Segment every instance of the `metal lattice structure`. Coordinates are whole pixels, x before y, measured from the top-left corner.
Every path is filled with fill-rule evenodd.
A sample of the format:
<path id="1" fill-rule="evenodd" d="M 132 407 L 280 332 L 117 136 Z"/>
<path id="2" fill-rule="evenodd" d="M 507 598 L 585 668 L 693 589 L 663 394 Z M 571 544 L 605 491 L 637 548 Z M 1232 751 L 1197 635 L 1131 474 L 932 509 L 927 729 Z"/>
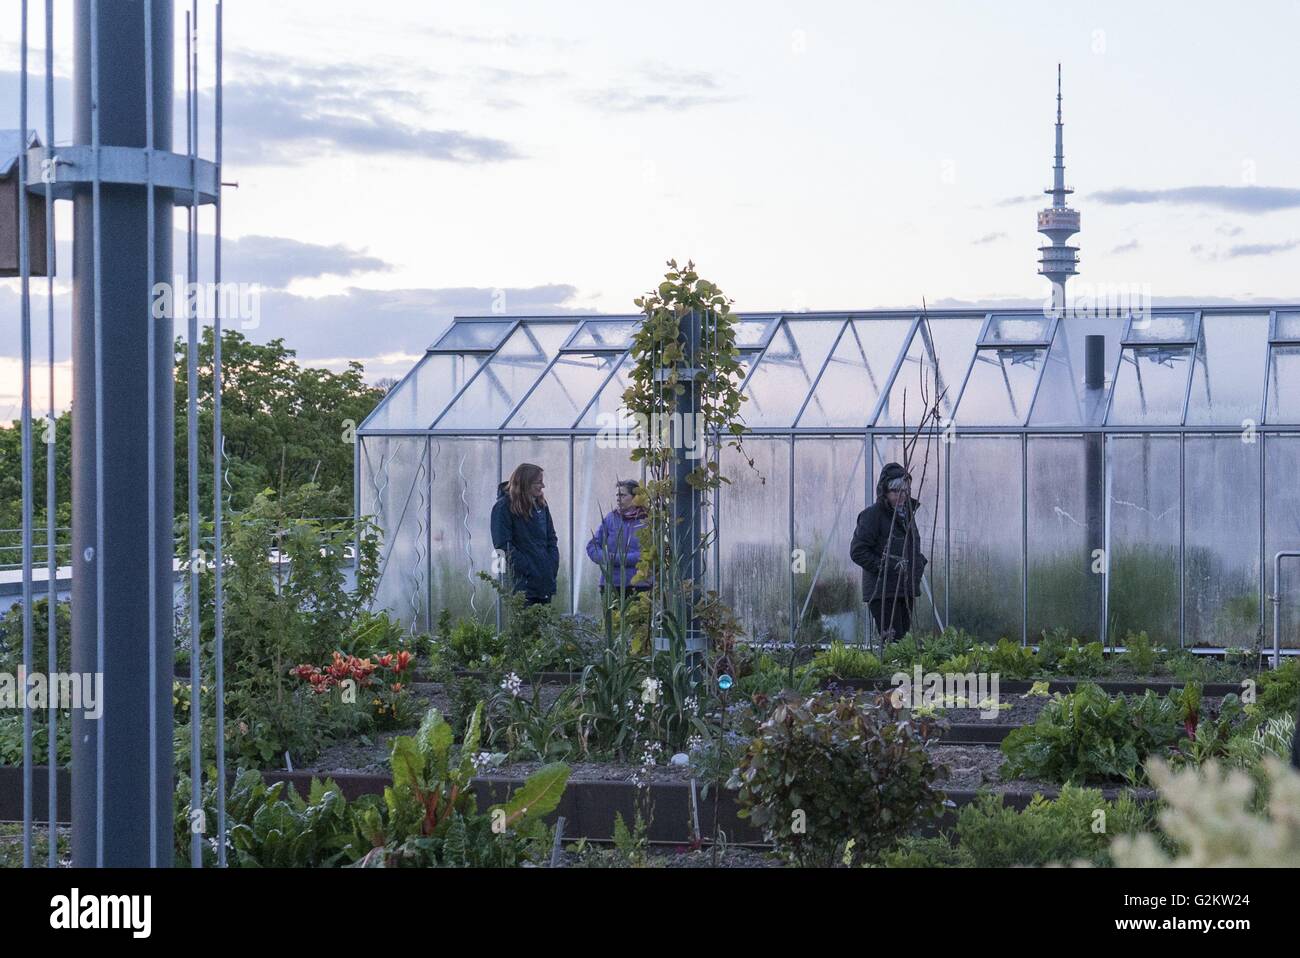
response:
<path id="1" fill-rule="evenodd" d="M 1296 583 L 1270 581 L 1271 555 L 1300 541 L 1300 306 L 1160 308 L 1125 318 L 1044 315 L 1041 310 L 906 312 L 808 312 L 743 316 L 738 328 L 751 471 L 732 449 L 710 449 L 728 479 L 715 506 L 710 578 L 755 637 L 787 641 L 814 619 L 825 637 L 864 642 L 869 628 L 848 554 L 855 515 L 869 502 L 878 468 L 897 458 L 926 401 L 937 402 L 943 425 L 919 437 L 912 469 L 921 486 L 923 538 L 931 555 L 930 595 L 917 607 L 923 624 L 949 623 L 991 640 L 1005 635 L 1032 644 L 1042 630 L 1060 627 L 1117 646 L 1129 631 L 1146 630 L 1153 639 L 1205 651 L 1256 646 L 1265 640 L 1267 596 L 1285 592 L 1280 644 L 1300 648 Z M 522 460 L 543 465 L 560 541 L 560 608 L 596 614 L 596 576 L 583 545 L 611 504 L 616 479 L 640 476 L 619 433 L 636 316 L 459 317 L 358 429 L 357 508 L 385 532 L 378 602 L 422 630 L 446 607 L 456 614 L 488 614 L 492 597 L 476 573 L 491 570 L 490 511 L 499 482 Z"/>
<path id="2" fill-rule="evenodd" d="M 54 230 L 56 200 L 73 203 L 73 372 L 76 401 L 71 489 L 60 489 L 53 456 L 46 456 L 47 544 L 55 541 L 55 504 L 70 492 L 72 504 L 72 661 L 58 660 L 56 549 L 47 546 L 46 584 L 49 609 L 47 681 L 64 669 L 99 682 L 100 711 L 72 707 L 72 862 L 80 866 L 168 866 L 173 860 L 173 576 L 176 568 L 188 574 L 192 690 L 213 679 L 217 703 L 222 700 L 222 485 L 216 478 L 210 512 L 199 503 L 199 302 L 199 209 L 214 209 L 211 281 L 221 284 L 221 1 L 203 4 L 215 25 L 214 154 L 201 156 L 199 3 L 192 0 L 184 20 L 185 152 L 173 151 L 173 102 L 176 37 L 173 0 L 78 0 L 75 6 L 74 128 L 72 142 L 55 141 L 54 3 L 44 3 L 45 143 L 28 128 L 28 2 L 21 0 L 18 180 L 22 195 L 44 200 L 45 230 L 33 232 L 26 202 L 19 202 L 22 371 L 22 541 L 23 665 L 29 677 L 40 669 L 34 660 L 33 453 L 32 244 L 40 236 L 48 284 L 49 423 L 52 431 L 55 407 Z M 159 308 L 159 284 L 171 288 L 173 207 L 187 210 L 185 283 L 168 302 L 183 303 L 188 355 L 188 540 L 184 560 L 173 555 L 173 313 Z M 199 720 L 191 723 L 191 863 L 201 865 L 204 844 L 211 841 L 225 864 L 224 718 L 219 707 L 215 713 L 217 822 L 205 822 L 201 802 L 204 779 Z M 42 816 L 49 821 L 49 866 L 57 864 L 58 709 L 50 706 Z M 24 863 L 31 866 L 36 777 L 31 708 L 24 710 L 23 791 Z M 221 298 L 216 296 L 213 368 L 213 462 L 221 463 Z M 211 663 L 202 653 L 198 584 L 203 574 L 213 575 L 216 600 Z M 212 518 L 215 535 L 200 536 L 200 518 Z"/>

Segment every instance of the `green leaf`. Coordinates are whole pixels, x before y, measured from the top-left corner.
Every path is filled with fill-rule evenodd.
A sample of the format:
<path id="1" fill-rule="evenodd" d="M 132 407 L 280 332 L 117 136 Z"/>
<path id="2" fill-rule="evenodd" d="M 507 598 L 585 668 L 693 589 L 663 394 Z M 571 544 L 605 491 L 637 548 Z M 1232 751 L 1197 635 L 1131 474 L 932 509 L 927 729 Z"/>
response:
<path id="1" fill-rule="evenodd" d="M 426 768 L 426 758 L 415 739 L 409 736 L 399 736 L 391 742 L 390 763 L 395 788 L 409 788 L 418 785 Z"/>
<path id="2" fill-rule="evenodd" d="M 544 817 L 557 807 L 563 795 L 571 769 L 564 763 L 553 763 L 542 768 L 531 775 L 504 806 L 508 824 L 525 823 Z"/>

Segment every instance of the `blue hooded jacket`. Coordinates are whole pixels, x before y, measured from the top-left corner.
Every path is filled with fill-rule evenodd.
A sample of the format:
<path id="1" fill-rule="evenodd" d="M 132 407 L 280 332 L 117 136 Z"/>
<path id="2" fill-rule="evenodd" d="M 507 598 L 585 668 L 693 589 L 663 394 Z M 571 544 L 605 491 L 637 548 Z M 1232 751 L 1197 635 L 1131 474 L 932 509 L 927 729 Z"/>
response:
<path id="1" fill-rule="evenodd" d="M 607 514 L 586 547 L 589 558 L 601 567 L 601 585 L 611 585 L 615 588 L 630 588 L 640 559 L 640 544 L 637 532 L 646 523 L 644 510 L 629 518 L 616 509 Z M 612 581 L 607 582 L 605 572 L 608 565 Z"/>

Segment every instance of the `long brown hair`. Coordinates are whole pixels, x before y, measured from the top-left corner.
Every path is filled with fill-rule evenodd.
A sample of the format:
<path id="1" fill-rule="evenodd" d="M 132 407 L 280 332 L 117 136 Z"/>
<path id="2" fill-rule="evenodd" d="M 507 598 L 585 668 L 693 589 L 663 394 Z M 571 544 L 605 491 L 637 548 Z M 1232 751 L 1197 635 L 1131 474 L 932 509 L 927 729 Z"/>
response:
<path id="1" fill-rule="evenodd" d="M 542 476 L 544 470 L 540 466 L 530 463 L 520 463 L 512 473 L 508 482 L 508 494 L 511 512 L 521 517 L 528 517 L 534 504 L 530 499 L 528 491 L 532 483 Z M 539 496 L 535 504 L 543 507 L 547 506 L 544 496 Z"/>

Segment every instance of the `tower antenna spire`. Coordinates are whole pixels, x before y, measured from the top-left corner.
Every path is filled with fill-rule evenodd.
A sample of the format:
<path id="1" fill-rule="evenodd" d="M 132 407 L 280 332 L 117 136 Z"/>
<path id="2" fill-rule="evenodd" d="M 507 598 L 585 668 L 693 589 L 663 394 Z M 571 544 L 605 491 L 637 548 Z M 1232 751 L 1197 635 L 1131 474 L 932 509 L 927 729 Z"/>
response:
<path id="1" fill-rule="evenodd" d="M 1077 274 L 1078 248 L 1068 245 L 1068 241 L 1080 228 L 1080 214 L 1068 206 L 1066 197 L 1074 191 L 1065 186 L 1064 169 L 1061 65 L 1058 61 L 1057 109 L 1055 131 L 1055 160 L 1053 170 L 1053 185 L 1044 192 L 1052 196 L 1052 206 L 1037 213 L 1037 230 L 1051 242 L 1040 247 L 1039 273 L 1047 277 L 1052 284 L 1054 308 L 1058 311 L 1064 309 L 1065 299 L 1064 291 L 1066 279 Z"/>

